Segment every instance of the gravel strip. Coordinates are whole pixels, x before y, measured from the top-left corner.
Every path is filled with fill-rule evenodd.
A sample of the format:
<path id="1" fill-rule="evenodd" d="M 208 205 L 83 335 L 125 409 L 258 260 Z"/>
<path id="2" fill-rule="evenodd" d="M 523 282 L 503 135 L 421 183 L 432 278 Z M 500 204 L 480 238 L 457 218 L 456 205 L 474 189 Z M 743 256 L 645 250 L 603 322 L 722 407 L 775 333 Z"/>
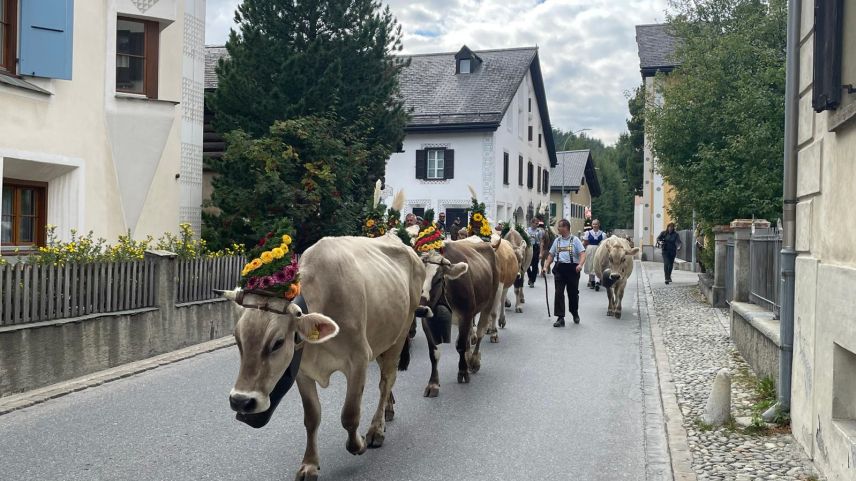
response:
<path id="1" fill-rule="evenodd" d="M 700 424 L 711 386 L 718 370 L 724 367 L 732 372 L 732 412 L 735 418 L 751 417 L 755 396 L 756 378 L 735 348 L 717 315 L 703 299 L 696 286 L 654 286 L 653 287 L 654 311 L 662 330 L 690 448 L 693 456 L 693 467 L 699 480 L 732 480 L 737 481 L 821 479 L 792 436 L 781 429 L 759 435 L 744 433 L 742 426 L 721 427 L 710 430 Z"/>

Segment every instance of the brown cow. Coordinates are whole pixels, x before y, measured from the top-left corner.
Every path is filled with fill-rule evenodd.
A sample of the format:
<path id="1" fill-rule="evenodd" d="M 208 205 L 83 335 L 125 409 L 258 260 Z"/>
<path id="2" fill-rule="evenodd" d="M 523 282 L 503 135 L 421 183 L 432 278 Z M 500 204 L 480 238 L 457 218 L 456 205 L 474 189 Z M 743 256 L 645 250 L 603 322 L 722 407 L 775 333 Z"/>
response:
<path id="1" fill-rule="evenodd" d="M 621 317 L 623 295 L 626 283 L 633 270 L 634 257 L 639 253 L 639 247 L 631 248 L 628 241 L 613 235 L 601 243 L 595 253 L 594 265 L 595 273 L 601 280 L 602 286 L 606 288 L 609 303 L 607 312 L 607 316 Z"/>
<path id="2" fill-rule="evenodd" d="M 512 227 L 504 237 L 511 245 L 518 263 L 518 275 L 514 283 L 515 301 L 515 313 L 523 313 L 521 305 L 525 303 L 525 298 L 523 289 L 523 285 L 527 269 L 532 262 L 533 252 L 533 248 L 531 244 L 526 241 L 516 229 Z M 501 317 L 499 328 L 505 328 L 505 319 Z"/>
<path id="3" fill-rule="evenodd" d="M 496 265 L 496 255 L 491 245 L 480 240 L 474 242 L 466 240 L 446 241 L 443 255 L 434 250 L 421 255 L 426 271 L 420 304 L 436 312 L 443 304 L 451 310 L 453 323 L 458 325 L 456 348 L 459 354 L 458 383 L 467 383 L 470 379 L 469 373 L 480 370 L 480 354 L 478 349 L 492 315 L 498 280 Z M 439 358 L 438 344 L 441 339 L 436 339 L 430 326 L 432 312 L 427 310 L 423 314 L 423 328 L 428 342 L 432 371 L 424 395 L 428 397 L 437 397 L 440 386 L 437 365 Z M 473 325 L 476 314 L 480 314 L 475 336 L 475 350 L 471 353 L 471 338 Z"/>
<path id="4" fill-rule="evenodd" d="M 519 265 L 515 255 L 514 249 L 511 243 L 504 239 L 500 239 L 498 244 L 494 244 L 496 251 L 496 261 L 499 278 L 499 282 L 496 287 L 497 291 L 494 303 L 494 309 L 491 319 L 490 326 L 487 332 L 491 335 L 491 343 L 499 343 L 497 325 L 497 320 L 500 327 L 505 327 L 506 323 L 505 311 L 508 291 L 517 278 L 519 271 Z"/>
<path id="5" fill-rule="evenodd" d="M 251 415 L 265 412 L 271 404 L 271 392 L 290 364 L 297 350 L 302 349 L 302 357 L 296 379 L 303 404 L 307 441 L 303 462 L 297 474 L 297 480 L 316 480 L 318 475 L 319 459 L 316 436 L 320 422 L 320 405 L 316 384 L 327 387 L 334 371 L 343 371 L 347 381 L 347 390 L 340 421 L 348 434 L 346 449 L 353 454 L 361 454 L 369 447 L 380 447 L 384 442 L 385 421 L 391 418 L 391 391 L 396 378 L 396 370 L 419 299 L 425 268 L 416 253 L 397 239 L 353 237 L 322 238 L 300 257 L 300 271 L 303 296 L 311 313 L 303 313 L 299 307 L 283 299 L 231 291 L 223 295 L 234 301 L 240 300 L 244 308 L 235 329 L 235 336 L 240 354 L 240 371 L 230 397 L 231 407 L 241 415 Z M 362 396 L 369 362 L 376 359 L 381 373 L 379 404 L 365 438 L 358 434 Z M 305 340 L 298 346 L 295 340 L 295 332 Z"/>

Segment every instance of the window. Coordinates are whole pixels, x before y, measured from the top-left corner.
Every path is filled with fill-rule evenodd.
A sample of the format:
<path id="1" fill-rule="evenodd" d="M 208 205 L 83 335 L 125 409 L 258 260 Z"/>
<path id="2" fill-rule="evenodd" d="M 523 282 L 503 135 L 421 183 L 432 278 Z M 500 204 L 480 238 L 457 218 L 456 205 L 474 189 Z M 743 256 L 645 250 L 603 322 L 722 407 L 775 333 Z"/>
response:
<path id="1" fill-rule="evenodd" d="M 427 150 L 427 179 L 444 179 L 444 151 L 437 149 L 435 150 Z"/>
<path id="2" fill-rule="evenodd" d="M 534 186 L 534 166 L 532 162 L 528 162 L 527 173 L 527 187 L 531 190 Z"/>
<path id="3" fill-rule="evenodd" d="M 541 148 L 542 146 L 542 135 L 540 132 L 538 135 L 538 148 Z"/>
<path id="4" fill-rule="evenodd" d="M 528 141 L 530 141 L 530 143 L 533 139 L 533 128 L 532 126 L 528 126 Z"/>
<path id="5" fill-rule="evenodd" d="M 542 191 L 544 193 L 549 193 L 549 171 L 545 168 L 543 173 L 542 184 L 543 182 Z"/>
<path id="6" fill-rule="evenodd" d="M 120 17 L 117 22 L 116 65 L 116 90 L 121 92 L 141 94 L 151 98 L 157 98 L 158 86 L 158 60 L 159 26 L 158 22 L 124 18 Z"/>
<path id="7" fill-rule="evenodd" d="M 532 111 L 532 101 L 531 97 L 529 98 L 528 99 L 528 112 L 531 113 Z"/>
<path id="8" fill-rule="evenodd" d="M 17 37 L 17 0 L 0 0 L 0 72 L 4 72 L 13 74 L 16 73 L 16 68 L 17 47 L 16 43 Z"/>
<path id="9" fill-rule="evenodd" d="M 538 165 L 537 172 L 537 180 L 536 184 L 537 188 L 537 192 L 541 193 L 541 184 L 542 168 Z"/>
<path id="10" fill-rule="evenodd" d="M 461 59 L 459 62 L 459 73 L 463 74 L 467 74 L 470 73 L 470 59 Z"/>
<path id="11" fill-rule="evenodd" d="M 524 165 L 522 156 L 519 156 L 518 173 L 518 181 L 520 186 L 524 185 L 523 175 L 524 177 L 524 170 L 523 165 Z"/>
<path id="12" fill-rule="evenodd" d="M 7 245 L 23 246 L 32 245 L 44 245 L 46 221 L 46 190 L 47 184 L 34 182 L 20 181 L 10 181 L 3 182 L 2 193 L 2 208 L 0 208 L 0 244 Z"/>
<path id="13" fill-rule="evenodd" d="M 423 217 L 425 213 L 425 208 L 413 208 L 413 210 L 412 211 L 415 216 L 419 217 Z"/>
<path id="14" fill-rule="evenodd" d="M 552 202 L 550 204 L 550 216 L 551 218 L 555 218 L 556 217 L 557 205 L 556 203 Z"/>
<path id="15" fill-rule="evenodd" d="M 816 0 L 814 11 L 815 25 L 815 33 L 813 59 L 813 92 L 812 105 L 817 112 L 837 109 L 841 102 L 843 89 L 841 72 L 842 62 L 843 30 L 843 0 Z"/>
<path id="16" fill-rule="evenodd" d="M 509 185 L 509 155 L 506 151 L 503 155 L 503 184 L 505 185 Z"/>

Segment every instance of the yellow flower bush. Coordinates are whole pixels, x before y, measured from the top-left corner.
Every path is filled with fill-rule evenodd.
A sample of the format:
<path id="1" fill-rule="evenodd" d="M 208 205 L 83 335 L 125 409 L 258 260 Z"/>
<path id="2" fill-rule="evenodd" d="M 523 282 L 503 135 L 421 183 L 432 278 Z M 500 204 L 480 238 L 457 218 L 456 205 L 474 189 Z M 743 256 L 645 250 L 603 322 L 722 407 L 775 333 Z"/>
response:
<path id="1" fill-rule="evenodd" d="M 473 214 L 472 219 L 476 222 L 481 222 L 485 219 L 484 218 L 481 213 L 476 212 L 478 213 Z"/>

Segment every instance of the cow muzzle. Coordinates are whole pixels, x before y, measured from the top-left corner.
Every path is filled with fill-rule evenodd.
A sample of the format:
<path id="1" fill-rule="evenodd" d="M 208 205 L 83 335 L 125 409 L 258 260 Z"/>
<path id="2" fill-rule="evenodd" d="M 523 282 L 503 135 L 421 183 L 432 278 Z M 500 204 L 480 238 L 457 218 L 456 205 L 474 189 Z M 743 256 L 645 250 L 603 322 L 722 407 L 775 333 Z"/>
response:
<path id="1" fill-rule="evenodd" d="M 257 393 L 245 393 L 232 391 L 229 397 L 229 403 L 232 410 L 238 413 L 245 414 L 251 414 L 261 412 L 267 409 L 268 402 L 261 401 Z"/>
<path id="2" fill-rule="evenodd" d="M 421 305 L 415 309 L 415 317 L 425 318 L 429 318 L 433 317 L 433 313 L 430 307 L 426 305 Z M 423 300 L 424 303 L 427 303 L 427 301 Z"/>

